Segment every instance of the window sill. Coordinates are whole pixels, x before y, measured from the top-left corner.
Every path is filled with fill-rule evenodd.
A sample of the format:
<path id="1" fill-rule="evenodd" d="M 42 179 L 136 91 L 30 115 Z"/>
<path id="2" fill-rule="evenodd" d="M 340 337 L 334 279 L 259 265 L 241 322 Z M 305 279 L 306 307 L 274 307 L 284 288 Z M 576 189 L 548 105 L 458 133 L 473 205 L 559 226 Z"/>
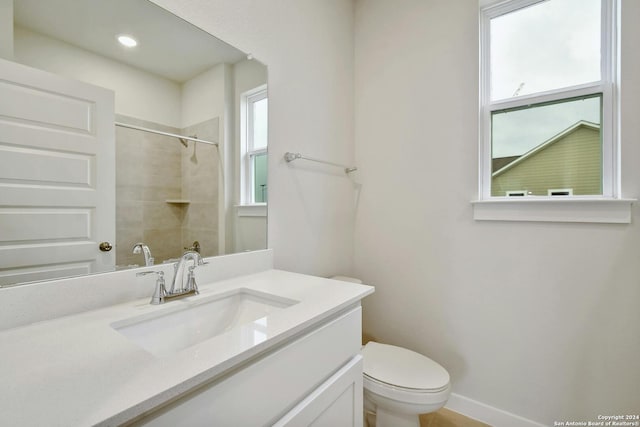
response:
<path id="1" fill-rule="evenodd" d="M 267 217 L 267 203 L 257 203 L 255 204 L 248 204 L 236 205 L 237 211 L 237 215 L 240 217 Z"/>
<path id="2" fill-rule="evenodd" d="M 517 200 L 510 198 L 496 198 L 489 200 L 482 200 L 472 201 L 474 220 L 505 221 L 563 222 L 600 223 L 631 223 L 631 207 L 635 199 L 580 198 L 563 199 L 543 197 L 531 197 Z"/>

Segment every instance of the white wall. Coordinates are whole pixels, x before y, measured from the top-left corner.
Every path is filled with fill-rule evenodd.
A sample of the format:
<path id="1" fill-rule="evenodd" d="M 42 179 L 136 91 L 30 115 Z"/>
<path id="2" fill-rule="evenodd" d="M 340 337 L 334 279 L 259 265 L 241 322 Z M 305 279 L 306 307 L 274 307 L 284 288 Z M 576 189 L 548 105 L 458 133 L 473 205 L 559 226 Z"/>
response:
<path id="1" fill-rule="evenodd" d="M 376 287 L 376 293 L 364 301 L 364 329 L 380 340 L 423 352 L 444 365 L 452 375 L 455 393 L 551 426 L 555 420 L 595 420 L 598 414 L 636 414 L 640 405 L 640 308 L 640 218 L 634 206 L 632 225 L 473 222 L 470 201 L 477 197 L 478 149 L 478 10 L 476 1 L 426 0 L 357 0 L 355 32 L 355 132 L 358 179 L 362 184 L 355 229 L 355 274 Z M 623 0 L 622 90 L 622 159 L 624 196 L 638 197 L 640 183 L 640 120 L 640 55 L 634 45 L 640 37 L 640 1 Z"/>
<path id="2" fill-rule="evenodd" d="M 247 59 L 234 64 L 234 81 L 236 97 L 236 103 L 238 103 L 239 97 L 242 93 L 265 84 L 267 84 L 267 69 L 264 65 L 257 61 Z M 238 110 L 237 109 L 239 115 L 239 106 L 237 106 Z"/>
<path id="3" fill-rule="evenodd" d="M 230 84 L 230 71 L 227 65 L 217 65 L 181 84 L 96 54 L 18 26 L 15 30 L 16 61 L 39 68 L 111 89 L 116 92 L 116 113 L 179 128 L 185 128 L 205 121 L 215 117 L 223 118 L 225 106 L 224 97 L 226 84 Z M 222 126 L 220 131 L 222 140 Z"/>
<path id="4" fill-rule="evenodd" d="M 110 89 L 115 91 L 115 107 L 116 113 L 177 128 L 181 128 L 181 88 L 179 84 L 172 81 L 76 47 L 61 41 L 50 38 L 21 27 L 16 27 L 14 60 L 20 63 Z"/>
<path id="5" fill-rule="evenodd" d="M 285 151 L 299 151 L 305 154 L 338 162 L 352 163 L 353 159 L 353 5 L 350 0 L 285 0 L 262 2 L 246 0 L 152 0 L 162 6 L 255 57 L 269 67 L 269 112 L 270 116 L 269 203 L 268 237 L 269 247 L 275 250 L 275 265 L 279 268 L 321 275 L 327 275 L 351 270 L 352 261 L 354 194 L 352 183 L 339 171 L 303 163 L 288 166 L 282 158 Z"/>
<path id="6" fill-rule="evenodd" d="M 13 60 L 13 0 L 0 0 L 0 57 L 9 60 Z"/>
<path id="7" fill-rule="evenodd" d="M 221 121 L 225 113 L 224 109 L 225 105 L 224 99 L 225 87 L 226 82 L 229 78 L 226 65 L 221 64 L 211 68 L 186 82 L 182 86 L 182 111 L 181 115 L 182 119 L 182 128 L 194 125 L 205 121 L 215 117 L 220 117 Z"/>

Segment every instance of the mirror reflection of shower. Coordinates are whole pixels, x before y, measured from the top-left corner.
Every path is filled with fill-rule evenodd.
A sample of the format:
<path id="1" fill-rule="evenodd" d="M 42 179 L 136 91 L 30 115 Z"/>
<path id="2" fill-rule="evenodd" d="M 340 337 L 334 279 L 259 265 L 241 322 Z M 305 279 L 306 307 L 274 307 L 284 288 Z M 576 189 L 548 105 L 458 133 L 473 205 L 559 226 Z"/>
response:
<path id="1" fill-rule="evenodd" d="M 197 159 L 197 155 L 196 151 L 197 145 L 194 141 L 193 146 L 193 153 L 191 157 L 190 156 L 190 161 L 195 164 L 197 164 L 198 160 Z M 187 148 L 189 147 L 188 141 L 184 138 L 178 138 L 183 145 Z M 191 138 L 198 139 L 197 135 L 192 135 Z"/>
<path id="2" fill-rule="evenodd" d="M 218 117 L 181 129 L 118 115 L 116 130 L 116 207 L 118 211 L 116 226 L 117 241 L 116 252 L 116 263 L 121 266 L 140 264 L 140 259 L 126 249 L 139 241 L 152 248 L 156 263 L 179 258 L 186 247 L 192 248 L 195 241 L 202 256 L 214 256 L 220 253 L 218 246 L 218 207 L 220 161 L 216 144 L 219 132 L 219 121 Z"/>

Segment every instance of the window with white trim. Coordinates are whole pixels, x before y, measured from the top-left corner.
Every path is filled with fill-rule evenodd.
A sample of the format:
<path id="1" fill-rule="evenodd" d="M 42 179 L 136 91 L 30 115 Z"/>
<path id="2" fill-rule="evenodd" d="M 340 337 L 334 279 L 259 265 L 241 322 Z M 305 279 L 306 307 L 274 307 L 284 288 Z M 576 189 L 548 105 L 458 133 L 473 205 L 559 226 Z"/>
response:
<path id="1" fill-rule="evenodd" d="M 242 97 L 241 119 L 242 123 L 241 150 L 242 204 L 254 204 L 267 203 L 267 160 L 268 138 L 268 99 L 266 86 L 262 86 L 244 93 Z"/>
<path id="2" fill-rule="evenodd" d="M 480 200 L 493 200 L 513 198 L 521 199 L 538 196 L 556 200 L 570 198 L 620 198 L 617 161 L 616 74 L 616 49 L 615 0 L 512 0 L 481 9 L 481 70 L 480 74 L 481 130 Z"/>

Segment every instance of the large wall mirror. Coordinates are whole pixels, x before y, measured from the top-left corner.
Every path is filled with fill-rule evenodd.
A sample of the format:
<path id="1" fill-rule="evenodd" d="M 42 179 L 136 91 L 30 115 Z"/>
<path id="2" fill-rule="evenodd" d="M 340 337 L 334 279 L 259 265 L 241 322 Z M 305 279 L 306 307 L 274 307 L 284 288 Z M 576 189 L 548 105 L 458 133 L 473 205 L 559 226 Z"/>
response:
<path id="1" fill-rule="evenodd" d="M 267 70 L 264 64 L 146 0 L 0 0 L 0 133 L 0 286 L 149 265 L 148 247 L 155 264 L 174 261 L 187 249 L 197 250 L 205 257 L 266 248 L 267 158 Z M 113 94 L 110 101 L 96 101 L 91 98 L 94 86 Z M 75 151 L 77 146 L 100 145 L 98 151 Z M 93 203 L 78 201 L 91 191 Z M 100 184 L 107 189 L 93 193 Z"/>

